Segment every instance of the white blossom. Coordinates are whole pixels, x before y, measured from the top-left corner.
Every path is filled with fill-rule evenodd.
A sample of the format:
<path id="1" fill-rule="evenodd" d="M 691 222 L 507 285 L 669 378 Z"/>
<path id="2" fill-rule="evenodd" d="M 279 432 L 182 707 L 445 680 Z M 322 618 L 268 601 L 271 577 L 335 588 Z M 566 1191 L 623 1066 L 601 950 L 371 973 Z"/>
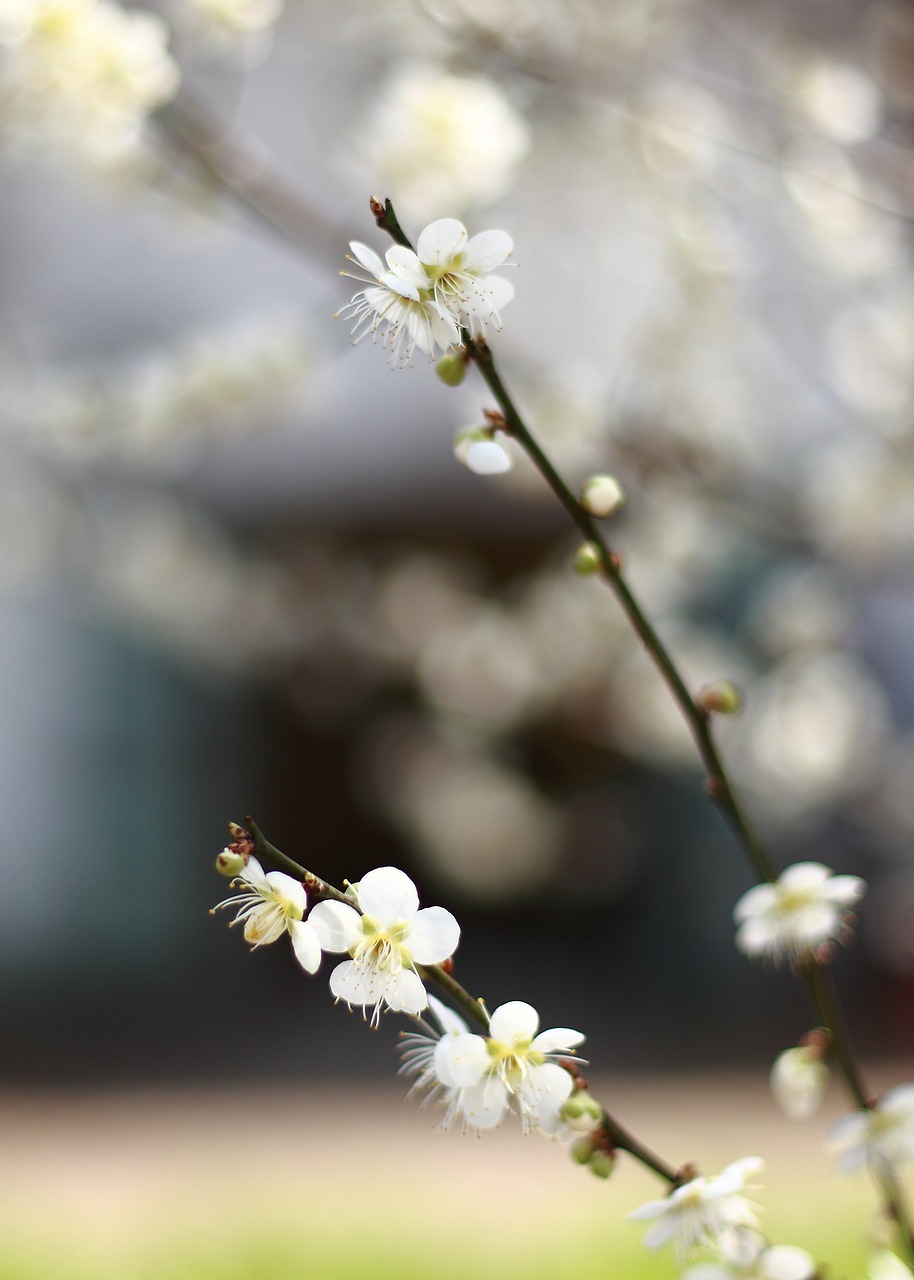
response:
<path id="1" fill-rule="evenodd" d="M 441 309 L 476 336 L 482 334 L 490 323 L 500 329 L 500 311 L 513 297 L 514 289 L 509 281 L 490 272 L 505 263 L 513 248 L 512 238 L 505 231 L 493 230 L 480 233 L 470 239 L 464 225 L 456 219 L 444 218 L 431 223 L 419 235 L 416 253 L 432 285 L 434 297 Z"/>
<path id="2" fill-rule="evenodd" d="M 845 1171 L 854 1171 L 869 1165 L 878 1171 L 881 1166 L 895 1167 L 914 1159 L 914 1084 L 902 1084 L 889 1090 L 869 1110 L 859 1110 L 840 1119 L 830 1130 L 828 1146 L 835 1154 L 838 1168 Z"/>
<path id="3" fill-rule="evenodd" d="M 865 882 L 857 876 L 833 875 L 829 868 L 815 862 L 802 862 L 788 867 L 775 882 L 758 885 L 742 896 L 735 906 L 734 917 L 738 926 L 735 944 L 749 956 L 765 955 L 776 961 L 785 956 L 793 962 L 801 959 L 815 951 L 821 945 L 842 935 L 848 927 L 847 914 L 865 892 Z"/>
<path id="4" fill-rule="evenodd" d="M 459 1118 L 464 1132 L 477 1132 L 477 1126 L 469 1119 L 463 1087 L 446 1085 L 436 1072 L 435 1061 L 438 1045 L 443 1041 L 452 1041 L 472 1034 L 468 1026 L 460 1016 L 446 1006 L 430 993 L 427 1000 L 440 1030 L 436 1033 L 431 1027 L 424 1032 L 408 1033 L 402 1036 L 402 1074 L 415 1077 L 408 1096 L 423 1094 L 422 1108 L 433 1103 L 444 1103 L 445 1113 L 440 1126 L 447 1129 Z"/>
<path id="5" fill-rule="evenodd" d="M 879 1249 L 870 1259 L 868 1269 L 868 1280 L 912 1280 L 912 1271 L 897 1255 L 886 1249 Z"/>
<path id="6" fill-rule="evenodd" d="M 415 967 L 420 964 L 438 964 L 448 958 L 457 946 L 461 929 L 453 915 L 442 907 L 420 908 L 416 887 L 405 873 L 394 867 L 381 867 L 367 873 L 357 885 L 358 910 L 338 901 L 326 901 L 316 904 L 309 919 L 319 934 L 323 951 L 348 952 L 351 958 L 334 968 L 330 980 L 331 994 L 351 1006 L 373 1007 L 372 1025 L 376 1025 L 383 1007 L 419 1015 L 428 1005 L 427 993 Z"/>
<path id="7" fill-rule="evenodd" d="M 290 935 L 296 959 L 310 973 L 316 973 L 321 961 L 321 946 L 317 929 L 303 919 L 307 908 L 307 896 L 302 884 L 287 874 L 276 871 L 265 873 L 257 858 L 251 857 L 238 878 L 247 886 L 242 893 L 230 897 L 217 904 L 213 911 L 230 906 L 237 908 L 232 925 L 244 923 L 244 938 L 255 948 L 275 942 L 286 933 Z"/>
<path id="8" fill-rule="evenodd" d="M 354 320 L 351 337 L 355 343 L 369 332 L 374 340 L 381 332 L 381 341 L 390 351 L 392 363 L 409 362 L 415 347 L 433 357 L 438 351 L 445 352 L 460 339 L 457 320 L 434 297 L 431 281 L 415 253 L 401 245 L 394 245 L 386 252 L 386 263 L 369 247 L 359 242 L 351 242 L 350 246 L 355 261 L 368 272 L 376 283 L 366 280 L 367 287 L 357 292 L 339 315 Z"/>
<path id="9" fill-rule="evenodd" d="M 523 1001 L 512 1001 L 498 1007 L 490 1017 L 488 1037 L 475 1034 L 441 1037 L 435 1050 L 434 1069 L 438 1080 L 451 1092 L 451 1099 L 468 1127 L 481 1130 L 497 1127 L 513 1103 L 521 1116 L 525 1130 L 536 1128 L 550 1135 L 556 1133 L 560 1123 L 559 1110 L 573 1089 L 572 1076 L 554 1060 L 573 1051 L 585 1038 L 582 1033 L 564 1027 L 538 1032 L 540 1017 L 533 1007 Z"/>
<path id="10" fill-rule="evenodd" d="M 808 1118 L 820 1109 L 830 1078 L 830 1073 L 821 1056 L 821 1052 L 816 1045 L 800 1045 L 782 1052 L 776 1059 L 770 1072 L 770 1086 L 776 1102 L 788 1118 L 799 1121 Z"/>
<path id="11" fill-rule="evenodd" d="M 457 432 L 454 443 L 454 453 L 457 460 L 475 474 L 484 475 L 504 474 L 513 467 L 513 459 L 506 447 L 485 428 L 469 427 Z"/>
<path id="12" fill-rule="evenodd" d="M 656 1220 L 646 1233 L 643 1242 L 648 1249 L 657 1249 L 672 1240 L 680 1260 L 684 1260 L 698 1247 L 709 1247 L 732 1257 L 741 1254 L 740 1242 L 749 1230 L 754 1233 L 758 1223 L 755 1208 L 743 1194 L 747 1179 L 761 1169 L 763 1163 L 758 1157 L 746 1157 L 729 1165 L 718 1175 L 711 1177 L 699 1176 L 674 1189 L 666 1198 L 646 1203 L 628 1214 L 632 1220 Z"/>

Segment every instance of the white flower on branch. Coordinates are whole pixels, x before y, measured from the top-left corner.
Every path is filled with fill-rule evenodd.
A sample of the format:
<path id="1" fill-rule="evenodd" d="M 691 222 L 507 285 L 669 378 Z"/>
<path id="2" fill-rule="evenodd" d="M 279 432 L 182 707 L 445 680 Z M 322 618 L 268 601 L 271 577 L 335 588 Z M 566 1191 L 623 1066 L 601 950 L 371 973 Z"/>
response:
<path id="1" fill-rule="evenodd" d="M 407 1097 L 423 1094 L 422 1108 L 435 1103 L 442 1103 L 446 1110 L 440 1127 L 447 1129 L 459 1118 L 464 1132 L 478 1132 L 479 1128 L 469 1117 L 462 1086 L 450 1086 L 441 1080 L 434 1065 L 439 1044 L 471 1035 L 469 1027 L 460 1016 L 446 1006 L 433 995 L 428 994 L 429 1007 L 440 1029 L 437 1033 L 430 1027 L 424 1032 L 414 1032 L 403 1034 L 401 1042 L 402 1067 L 401 1074 L 416 1077 Z"/>
<path id="2" fill-rule="evenodd" d="M 902 1084 L 887 1091 L 871 1109 L 857 1111 L 840 1119 L 830 1130 L 828 1146 L 836 1155 L 837 1167 L 844 1171 L 856 1171 L 868 1165 L 878 1173 L 882 1169 L 893 1169 L 899 1165 L 914 1160 L 914 1084 Z"/>
<path id="3" fill-rule="evenodd" d="M 467 1128 L 482 1130 L 496 1127 L 513 1104 L 519 1112 L 525 1131 L 536 1128 L 552 1136 L 560 1127 L 560 1109 L 574 1087 L 572 1077 L 555 1059 L 570 1054 L 586 1039 L 582 1033 L 568 1028 L 555 1028 L 537 1033 L 540 1019 L 536 1009 L 523 1001 L 512 1001 L 498 1007 L 491 1016 L 488 1037 L 474 1034 L 446 1035 L 439 1040 L 434 1055 L 434 1075 L 444 1087 L 455 1117 L 460 1114 Z"/>
<path id="4" fill-rule="evenodd" d="M 373 1007 L 372 1025 L 376 1025 L 383 1007 L 416 1015 L 426 1009 L 429 999 L 415 966 L 438 964 L 450 957 L 459 942 L 460 928 L 452 913 L 441 907 L 420 908 L 416 887 L 404 872 L 394 867 L 381 867 L 367 873 L 357 885 L 358 910 L 338 901 L 324 901 L 314 906 L 309 920 L 318 932 L 323 950 L 330 952 L 349 952 L 351 958 L 334 968 L 330 980 L 331 994 L 351 1006 Z"/>
<path id="5" fill-rule="evenodd" d="M 848 914 L 865 892 L 865 882 L 857 876 L 833 874 L 830 869 L 816 862 L 802 862 L 788 867 L 775 882 L 755 886 L 740 898 L 733 911 L 737 926 L 736 945 L 749 956 L 767 956 L 776 961 L 786 956 L 792 963 L 807 957 L 824 944 L 842 936 L 849 929 Z"/>
<path id="6" fill-rule="evenodd" d="M 424 268 L 414 252 L 397 244 L 387 250 L 386 265 L 373 250 L 359 242 L 350 242 L 350 248 L 357 263 L 367 271 L 376 283 L 365 282 L 368 286 L 355 294 L 348 305 L 338 315 L 354 320 L 350 336 L 355 343 L 369 332 L 375 340 L 383 325 L 382 343 L 389 348 L 393 363 L 410 361 L 415 347 L 431 356 L 446 351 L 460 340 L 457 322 L 436 300 Z"/>
<path id="7" fill-rule="evenodd" d="M 435 299 L 441 308 L 475 336 L 481 335 L 489 324 L 501 328 L 500 311 L 514 297 L 514 287 L 507 279 L 489 273 L 506 262 L 513 249 L 512 238 L 505 231 L 493 230 L 480 233 L 470 239 L 464 225 L 456 219 L 444 218 L 431 223 L 420 234 L 417 244 L 417 255 L 431 282 Z"/>
<path id="8" fill-rule="evenodd" d="M 757 1157 L 746 1157 L 727 1166 L 720 1174 L 711 1177 L 699 1176 L 674 1189 L 666 1198 L 646 1203 L 628 1214 L 632 1220 L 656 1220 L 644 1236 L 643 1244 L 650 1249 L 657 1249 L 670 1241 L 674 1243 L 679 1259 L 684 1260 L 698 1248 L 705 1247 L 713 1249 L 727 1258 L 738 1258 L 743 1255 L 746 1236 L 751 1232 L 754 1237 L 758 1223 L 754 1206 L 743 1194 L 747 1179 L 762 1169 L 763 1161 Z"/>
<path id="9" fill-rule="evenodd" d="M 317 929 L 303 919 L 307 908 L 307 894 L 302 884 L 289 875 L 277 871 L 265 872 L 256 858 L 251 857 L 238 878 L 247 886 L 244 891 L 220 902 L 212 911 L 231 906 L 236 907 L 236 915 L 232 925 L 244 923 L 244 938 L 255 948 L 275 942 L 288 932 L 297 960 L 308 973 L 316 973 L 321 963 L 321 946 Z"/>

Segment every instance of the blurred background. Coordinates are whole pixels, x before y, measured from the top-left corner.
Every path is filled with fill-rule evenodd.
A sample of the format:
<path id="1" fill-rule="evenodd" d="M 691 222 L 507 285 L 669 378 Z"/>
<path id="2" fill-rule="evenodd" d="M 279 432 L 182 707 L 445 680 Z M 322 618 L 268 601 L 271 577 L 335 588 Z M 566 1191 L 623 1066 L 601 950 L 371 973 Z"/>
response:
<path id="1" fill-rule="evenodd" d="M 368 195 L 390 196 L 409 235 L 441 215 L 513 235 L 516 296 L 492 345 L 520 407 L 573 488 L 596 469 L 617 474 L 628 496 L 610 531 L 634 587 L 694 687 L 727 677 L 745 694 L 742 714 L 720 724 L 721 745 L 778 865 L 814 858 L 870 881 L 855 947 L 836 967 L 861 1042 L 877 1061 L 914 1053 L 914 736 L 914 382 L 913 158 L 914 6 L 902 0 L 717 5 L 713 0 L 485 0 L 292 1 L 176 0 L 119 33 L 99 0 L 25 0 L 0 12 L 0 266 L 0 656 L 4 891 L 0 895 L 0 1082 L 9 1088 L 211 1086 L 236 1091 L 390 1080 L 396 1061 L 396 1027 L 371 1035 L 278 947 L 254 955 L 207 910 L 228 891 L 211 869 L 229 822 L 251 813 L 278 847 L 334 883 L 392 861 L 463 923 L 456 974 L 491 1003 L 529 998 L 548 1024 L 581 1027 L 599 1072 L 761 1069 L 808 1028 L 810 1013 L 786 975 L 751 967 L 732 947 L 732 904 L 754 879 L 703 793 L 689 735 L 605 589 L 570 572 L 575 536 L 524 458 L 504 477 L 471 475 L 452 456 L 452 435 L 491 407 L 477 379 L 446 389 L 420 355 L 400 370 L 333 318 L 359 286 L 339 277 L 350 238 L 386 248 L 367 210 Z M 73 32 L 92 30 L 98 70 Z"/>

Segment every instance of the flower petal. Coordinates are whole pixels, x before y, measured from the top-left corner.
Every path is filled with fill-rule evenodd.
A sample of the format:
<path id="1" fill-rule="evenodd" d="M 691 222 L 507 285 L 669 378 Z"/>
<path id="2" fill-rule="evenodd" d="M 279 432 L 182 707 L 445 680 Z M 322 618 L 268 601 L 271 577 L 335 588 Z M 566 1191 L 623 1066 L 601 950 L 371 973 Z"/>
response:
<path id="1" fill-rule="evenodd" d="M 415 961 L 420 964 L 438 964 L 452 955 L 458 944 L 460 935 L 460 926 L 452 913 L 438 906 L 420 909 L 413 920 L 408 934 L 407 945 Z"/>
<path id="2" fill-rule="evenodd" d="M 408 969 L 401 969 L 387 975 L 387 982 L 383 984 L 382 997 L 391 1010 L 416 1015 L 422 1014 L 428 1004 L 427 992 L 418 974 Z"/>
<path id="3" fill-rule="evenodd" d="M 500 230 L 489 230 L 473 236 L 468 242 L 464 255 L 464 267 L 470 270 L 482 274 L 490 272 L 500 266 L 511 253 L 513 249 L 513 240 L 509 234 Z"/>
<path id="4" fill-rule="evenodd" d="M 374 250 L 360 242 L 350 242 L 350 248 L 352 254 L 359 264 L 373 275 L 376 279 L 380 279 L 385 269 L 382 260 Z"/>
<path id="5" fill-rule="evenodd" d="M 375 869 L 363 876 L 359 883 L 359 904 L 364 914 L 385 927 L 411 920 L 419 911 L 419 897 L 414 883 L 402 870 L 389 866 Z"/>
<path id="6" fill-rule="evenodd" d="M 481 1081 L 491 1066 L 491 1059 L 484 1039 L 480 1036 L 470 1033 L 465 1035 L 441 1037 L 435 1049 L 435 1069 L 439 1079 L 450 1087 L 473 1087 Z"/>
<path id="7" fill-rule="evenodd" d="M 420 234 L 417 244 L 417 255 L 421 262 L 437 266 L 444 266 L 451 262 L 454 257 L 464 249 L 467 239 L 467 231 L 463 224 L 456 219 L 444 218 L 431 223 Z"/>
<path id="8" fill-rule="evenodd" d="M 506 1043 L 512 1043 L 515 1039 L 532 1040 L 538 1029 L 540 1018 L 536 1010 L 526 1002 L 518 1001 L 510 1001 L 496 1008 L 490 1020 L 490 1035 L 493 1039 Z"/>
<path id="9" fill-rule="evenodd" d="M 316 973 L 321 964 L 322 950 L 317 930 L 309 923 L 301 921 L 293 921 L 290 928 L 291 938 L 294 953 L 299 964 L 309 973 Z"/>
<path id="10" fill-rule="evenodd" d="M 308 918 L 308 923 L 312 925 L 316 931 L 322 950 L 335 953 L 348 951 L 362 938 L 361 917 L 355 909 L 337 901 L 321 901 L 313 907 Z"/>
<path id="11" fill-rule="evenodd" d="M 557 1051 L 570 1050 L 584 1042 L 587 1038 L 584 1034 L 569 1028 L 553 1028 L 540 1033 L 533 1039 L 532 1048 L 544 1053 L 553 1053 Z"/>

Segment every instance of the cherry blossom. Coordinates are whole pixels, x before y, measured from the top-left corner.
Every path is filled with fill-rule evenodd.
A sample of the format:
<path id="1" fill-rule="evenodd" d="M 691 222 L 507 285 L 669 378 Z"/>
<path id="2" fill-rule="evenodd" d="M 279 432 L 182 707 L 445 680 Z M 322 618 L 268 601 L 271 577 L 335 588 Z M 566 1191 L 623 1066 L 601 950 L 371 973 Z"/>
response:
<path id="1" fill-rule="evenodd" d="M 731 1163 L 720 1174 L 711 1177 L 699 1176 L 674 1189 L 666 1198 L 646 1203 L 628 1214 L 632 1220 L 656 1220 L 646 1233 L 643 1242 L 648 1249 L 657 1249 L 670 1241 L 674 1243 L 679 1260 L 683 1260 L 699 1247 L 714 1248 L 728 1257 L 739 1257 L 742 1252 L 740 1244 L 748 1231 L 754 1233 L 758 1225 L 755 1208 L 743 1194 L 747 1179 L 760 1170 L 763 1163 L 758 1157 L 747 1157 Z"/>
<path id="2" fill-rule="evenodd" d="M 817 862 L 801 862 L 788 867 L 775 882 L 754 886 L 735 905 L 734 916 L 738 926 L 735 944 L 749 956 L 768 956 L 776 962 L 785 956 L 794 963 L 808 956 L 824 943 L 839 937 L 848 927 L 847 915 L 865 892 L 865 882 L 857 876 L 833 874 L 830 869 Z"/>
<path id="3" fill-rule="evenodd" d="M 244 923 L 244 938 L 255 948 L 275 942 L 286 933 L 290 935 L 296 959 L 307 972 L 315 973 L 321 964 L 321 946 L 318 933 L 311 923 L 303 920 L 307 906 L 307 896 L 302 884 L 289 875 L 277 871 L 265 872 L 256 858 L 252 857 L 238 877 L 247 886 L 244 891 L 220 902 L 212 911 L 231 906 L 237 907 L 232 925 Z"/>

